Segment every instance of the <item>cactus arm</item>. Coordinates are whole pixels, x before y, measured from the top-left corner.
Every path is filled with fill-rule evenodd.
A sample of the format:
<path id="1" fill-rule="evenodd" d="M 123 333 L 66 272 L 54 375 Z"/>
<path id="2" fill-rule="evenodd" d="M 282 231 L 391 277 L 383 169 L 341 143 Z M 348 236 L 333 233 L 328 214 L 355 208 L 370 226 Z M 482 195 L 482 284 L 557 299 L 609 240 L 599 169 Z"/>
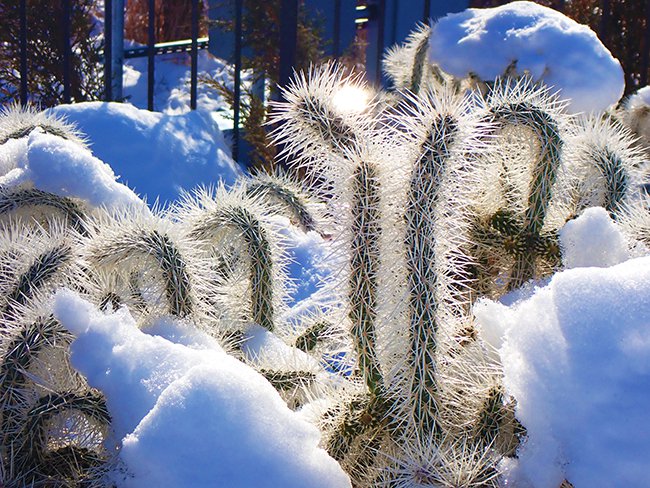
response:
<path id="1" fill-rule="evenodd" d="M 350 262 L 349 293 L 350 308 L 349 317 L 352 323 L 352 334 L 362 376 L 371 394 L 380 396 L 383 389 L 383 381 L 376 353 L 376 337 L 378 272 L 380 264 L 379 238 L 381 233 L 379 204 L 380 200 L 376 169 L 368 163 L 361 162 L 354 173 L 353 180 L 352 223 L 351 233 L 352 237 Z"/>

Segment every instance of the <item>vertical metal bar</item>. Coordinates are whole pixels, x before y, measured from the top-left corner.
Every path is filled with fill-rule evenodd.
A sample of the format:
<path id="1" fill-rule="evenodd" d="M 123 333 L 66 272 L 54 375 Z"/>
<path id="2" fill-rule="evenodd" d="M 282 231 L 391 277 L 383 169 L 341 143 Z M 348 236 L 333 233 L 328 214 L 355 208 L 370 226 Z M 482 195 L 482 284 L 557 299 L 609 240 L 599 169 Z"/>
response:
<path id="1" fill-rule="evenodd" d="M 154 65 L 155 61 L 154 56 L 155 34 L 155 0 L 148 0 L 148 40 L 147 49 L 148 64 L 147 62 L 148 70 L 147 106 L 149 111 L 154 111 Z"/>
<path id="2" fill-rule="evenodd" d="M 425 0 L 424 3 L 424 7 L 422 21 L 423 22 L 428 24 L 430 20 L 431 14 L 431 0 Z"/>
<path id="3" fill-rule="evenodd" d="M 71 0 L 62 0 L 63 16 L 63 32 L 62 36 L 63 48 L 63 97 L 64 103 L 71 103 Z"/>
<path id="4" fill-rule="evenodd" d="M 26 106 L 28 101 L 27 84 L 27 15 L 26 0 L 21 0 L 19 7 L 20 27 L 19 25 L 20 48 L 20 99 L 21 105 Z"/>
<path id="5" fill-rule="evenodd" d="M 239 135 L 240 112 L 241 90 L 242 53 L 242 28 L 243 6 L 243 0 L 235 0 L 235 6 L 236 10 L 235 17 L 235 60 L 233 112 L 233 131 L 232 154 L 233 159 L 237 162 L 239 161 Z"/>
<path id="6" fill-rule="evenodd" d="M 112 72 L 113 55 L 112 54 L 113 32 L 113 15 L 112 0 L 105 0 L 104 5 L 104 83 L 104 97 L 105 101 L 111 101 L 113 97 L 112 90 L 113 79 Z"/>
<path id="7" fill-rule="evenodd" d="M 602 14 L 599 29 L 599 38 L 603 43 L 607 44 L 606 40 L 608 31 L 608 27 L 610 19 L 610 0 L 601 0 L 601 10 Z"/>
<path id="8" fill-rule="evenodd" d="M 334 0 L 334 15 L 333 38 L 333 55 L 336 60 L 341 56 L 341 43 L 340 39 L 341 21 L 341 0 Z"/>
<path id="9" fill-rule="evenodd" d="M 112 38 L 112 96 L 114 100 L 122 100 L 123 96 L 123 73 L 124 51 L 124 4 L 125 0 L 112 0 L 112 21 L 113 25 Z"/>
<path id="10" fill-rule="evenodd" d="M 377 4 L 378 9 L 377 16 L 378 27 L 377 42 L 377 57 L 376 64 L 377 68 L 376 77 L 376 81 L 377 85 L 381 85 L 382 77 L 382 69 L 381 69 L 384 50 L 385 34 L 385 22 L 386 4 L 386 0 L 379 0 Z"/>
<path id="11" fill-rule="evenodd" d="M 648 85 L 648 72 L 650 68 L 649 64 L 650 62 L 650 2 L 646 1 L 645 24 L 645 29 L 643 47 L 643 51 L 641 57 L 641 63 L 639 85 L 641 87 Z"/>
<path id="12" fill-rule="evenodd" d="M 295 64 L 297 49 L 298 0 L 281 0 L 280 23 L 280 55 L 279 78 L 279 85 L 284 86 L 288 85 L 292 77 Z"/>
<path id="13" fill-rule="evenodd" d="M 192 39 L 191 52 L 191 89 L 190 108 L 194 111 L 197 107 L 197 83 L 198 61 L 198 46 L 199 24 L 199 0 L 192 0 L 191 38 Z"/>
<path id="14" fill-rule="evenodd" d="M 398 4 L 398 0 L 392 0 L 391 28 L 390 31 L 390 45 L 394 45 L 397 41 L 397 36 L 398 14 L 399 7 Z"/>

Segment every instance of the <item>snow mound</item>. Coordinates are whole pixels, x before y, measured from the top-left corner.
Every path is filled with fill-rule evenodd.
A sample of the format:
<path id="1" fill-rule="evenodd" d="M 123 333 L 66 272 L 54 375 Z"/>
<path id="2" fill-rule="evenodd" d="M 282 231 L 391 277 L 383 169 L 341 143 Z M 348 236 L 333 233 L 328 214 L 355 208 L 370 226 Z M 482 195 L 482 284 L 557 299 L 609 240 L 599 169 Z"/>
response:
<path id="1" fill-rule="evenodd" d="M 110 102 L 85 102 L 68 105 L 63 105 L 53 108 L 52 112 L 74 123 L 88 138 L 97 157 L 106 162 L 120 175 L 122 179 L 150 202 L 159 199 L 161 203 L 177 200 L 183 189 L 190 190 L 200 185 L 207 186 L 214 185 L 221 180 L 230 185 L 243 173 L 230 156 L 230 151 L 217 124 L 208 112 L 202 110 L 173 115 L 141 110 L 129 104 Z"/>
<path id="2" fill-rule="evenodd" d="M 208 486 L 225 481 L 229 486 L 334 488 L 351 486 L 349 479 L 337 463 L 318 447 L 320 436 L 318 430 L 289 409 L 269 383 L 252 369 L 228 355 L 212 340 L 195 331 L 187 332 L 188 326 L 168 318 L 153 328 L 159 335 L 149 335 L 139 330 L 126 307 L 106 316 L 70 290 L 60 290 L 55 297 L 55 315 L 76 337 L 71 347 L 71 362 L 88 380 L 90 385 L 103 391 L 113 420 L 114 443 L 123 445 L 119 455 L 127 469 L 128 477 L 117 481 L 121 487 L 157 486 L 174 488 Z"/>
<path id="3" fill-rule="evenodd" d="M 142 202 L 132 190 L 116 181 L 116 177 L 111 167 L 92 155 L 90 151 L 76 143 L 44 132 L 40 128 L 36 128 L 26 137 L 15 140 L 10 140 L 0 146 L 0 186 L 15 186 L 20 185 L 33 186 L 41 190 L 56 194 L 60 196 L 80 198 L 96 208 L 102 206 L 112 209 L 128 206 L 141 206 Z"/>
<path id="4" fill-rule="evenodd" d="M 650 257 L 643 257 L 608 268 L 576 268 L 556 274 L 547 286 L 536 290 L 532 297 L 509 306 L 482 299 L 475 307 L 475 314 L 481 326 L 483 337 L 497 347 L 503 364 L 505 389 L 517 400 L 516 415 L 527 430 L 527 438 L 518 451 L 518 458 L 505 461 L 506 485 L 557 488 L 565 478 L 576 487 L 609 486 L 638 486 L 647 476 L 647 461 L 650 457 L 650 425 L 647 421 L 647 413 L 650 408 L 650 305 L 646 291 L 650 288 Z"/>
<path id="5" fill-rule="evenodd" d="M 630 258 L 625 237 L 621 231 L 612 220 L 606 210 L 600 207 L 587 208 L 578 218 L 566 223 L 560 231 L 560 240 L 562 251 L 562 261 L 566 268 L 587 267 L 608 267 L 624 262 Z"/>
<path id="6" fill-rule="evenodd" d="M 570 99 L 569 111 L 582 112 L 601 111 L 618 102 L 624 92 L 625 83 L 622 67 L 589 27 L 579 24 L 555 10 L 531 2 L 517 1 L 500 7 L 483 9 L 468 9 L 460 13 L 448 15 L 437 22 L 432 28 L 430 47 L 430 60 L 452 75 L 463 78 L 472 73 L 487 81 L 502 76 L 511 64 L 516 63 L 517 74 L 529 73 L 535 80 L 543 79 L 546 84 L 560 91 L 560 97 Z"/>

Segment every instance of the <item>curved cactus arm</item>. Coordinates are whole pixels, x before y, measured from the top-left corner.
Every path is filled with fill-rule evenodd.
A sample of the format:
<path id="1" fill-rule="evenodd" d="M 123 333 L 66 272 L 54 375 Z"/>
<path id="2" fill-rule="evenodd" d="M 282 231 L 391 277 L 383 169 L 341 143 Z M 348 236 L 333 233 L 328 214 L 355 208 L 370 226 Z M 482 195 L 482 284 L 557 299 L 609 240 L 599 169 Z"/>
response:
<path id="1" fill-rule="evenodd" d="M 377 103 L 369 89 L 363 82 L 360 75 L 346 75 L 342 66 L 334 63 L 327 63 L 320 66 L 311 68 L 307 74 L 300 73 L 283 92 L 286 102 L 276 103 L 269 122 L 277 127 L 272 133 L 273 140 L 283 147 L 280 157 L 291 158 L 291 165 L 302 165 L 313 170 L 314 165 L 318 166 L 317 172 L 323 170 L 327 173 L 331 168 L 332 160 L 337 158 L 346 160 L 349 149 L 364 143 L 363 135 L 373 124 L 371 115 Z M 357 98 L 366 97 L 367 101 L 364 110 L 351 110 L 340 103 L 338 95 L 351 90 L 356 94 Z"/>
<path id="2" fill-rule="evenodd" d="M 272 247 L 268 238 L 267 231 L 257 217 L 249 210 L 243 206 L 224 206 L 220 208 L 212 209 L 194 225 L 191 234 L 200 239 L 209 240 L 223 228 L 233 229 L 245 243 L 247 255 L 250 261 L 249 275 L 251 290 L 251 320 L 270 331 L 274 329 L 275 306 L 274 301 L 274 278 L 273 274 L 274 258 L 271 251 Z"/>
<path id="3" fill-rule="evenodd" d="M 41 128 L 44 132 L 73 141 L 83 147 L 88 148 L 87 139 L 77 128 L 74 124 L 68 122 L 62 117 L 55 116 L 45 111 L 38 111 L 35 107 L 31 106 L 22 107 L 18 104 L 14 104 L 4 108 L 0 112 L 0 146 L 11 139 L 18 139 L 27 136 L 36 128 Z"/>
<path id="4" fill-rule="evenodd" d="M 507 80 L 497 82 L 488 95 L 487 103 L 491 120 L 497 130 L 507 125 L 521 125 L 531 129 L 537 139 L 540 153 L 533 162 L 525 195 L 525 201 L 521 224 L 517 238 L 526 248 L 526 252 L 517 253 L 507 285 L 508 290 L 516 289 L 536 275 L 537 250 L 534 243 L 540 239 L 553 194 L 553 190 L 562 160 L 565 135 L 562 128 L 566 124 L 567 116 L 563 114 L 563 103 L 550 93 L 548 88 L 535 86 L 527 77 L 517 81 Z"/>
<path id="5" fill-rule="evenodd" d="M 616 220 L 624 207 L 638 195 L 644 183 L 644 168 L 647 159 L 644 153 L 635 143 L 635 139 L 627 128 L 609 116 L 601 117 L 592 116 L 579 119 L 577 131 L 570 140 L 571 145 L 567 153 L 569 172 L 578 183 L 579 189 L 579 207 L 574 210 L 578 213 L 588 206 L 602 206 L 609 212 L 611 217 Z"/>
<path id="6" fill-rule="evenodd" d="M 65 217 L 69 225 L 81 235 L 87 235 L 86 225 L 84 221 L 84 211 L 76 202 L 69 198 L 60 196 L 33 188 L 4 188 L 0 190 L 0 215 L 4 215 L 28 207 L 48 207 L 60 211 Z"/>
<path id="7" fill-rule="evenodd" d="M 272 175 L 260 174 L 256 175 L 246 182 L 246 194 L 251 197 L 256 198 L 263 198 L 279 202 L 283 208 L 286 208 L 293 222 L 297 224 L 304 232 L 316 231 L 318 218 L 316 206 L 299 186 L 296 182 L 286 175 L 280 174 Z"/>
<path id="8" fill-rule="evenodd" d="M 181 246 L 173 233 L 174 229 L 166 222 L 146 218 L 143 223 L 137 216 L 132 216 L 133 220 L 119 219 L 113 220 L 106 217 L 106 222 L 98 222 L 95 226 L 97 230 L 85 248 L 84 252 L 91 268 L 113 273 L 121 271 L 125 276 L 125 284 L 134 278 L 133 270 L 145 268 L 153 261 L 160 280 L 167 304 L 168 313 L 180 317 L 188 317 L 195 313 L 197 304 L 193 288 L 192 275 L 188 262 L 192 261 L 191 250 Z"/>
<path id="9" fill-rule="evenodd" d="M 52 393 L 40 398 L 35 406 L 27 412 L 19 444 L 13 452 L 13 463 L 20 471 L 27 472 L 34 469 L 38 472 L 51 470 L 53 468 L 47 466 L 47 462 L 52 460 L 61 461 L 49 452 L 48 442 L 50 433 L 49 428 L 49 423 L 55 416 L 69 412 L 74 412 L 82 415 L 96 424 L 99 429 L 107 431 L 111 423 L 111 417 L 109 413 L 103 396 L 93 392 L 82 393 L 67 392 L 63 393 Z M 75 473 L 77 466 L 73 465 L 66 468 Z M 97 459 L 99 463 L 107 461 L 98 455 Z M 79 458 L 73 455 L 70 460 L 74 461 Z M 71 457 L 66 455 L 63 460 Z M 83 451 L 78 451 L 79 455 Z"/>
<path id="10" fill-rule="evenodd" d="M 62 342 L 67 343 L 69 339 L 69 335 L 57 321 L 51 317 L 46 319 L 40 319 L 25 326 L 20 331 L 4 348 L 5 352 L 0 365 L 0 403 L 3 413 L 1 417 L 0 428 L 1 435 L 5 439 L 4 444 L 11 444 L 19 429 L 21 417 L 21 411 L 27 401 L 27 387 L 32 379 L 29 373 L 30 368 L 43 349 Z"/>
<path id="11" fill-rule="evenodd" d="M 45 286 L 68 264 L 73 261 L 73 251 L 71 246 L 64 243 L 47 250 L 36 256 L 28 268 L 22 273 L 18 277 L 14 284 L 5 294 L 3 298 L 5 303 L 1 310 L 0 315 L 6 319 L 11 318 L 15 312 L 17 306 L 26 304 L 37 292 Z"/>

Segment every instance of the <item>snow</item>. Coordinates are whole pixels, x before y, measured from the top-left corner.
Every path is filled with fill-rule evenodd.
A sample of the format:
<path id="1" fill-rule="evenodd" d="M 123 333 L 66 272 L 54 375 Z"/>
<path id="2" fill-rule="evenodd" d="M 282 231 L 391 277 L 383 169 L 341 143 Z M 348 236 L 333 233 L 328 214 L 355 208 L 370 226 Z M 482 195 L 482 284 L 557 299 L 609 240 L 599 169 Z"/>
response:
<path id="1" fill-rule="evenodd" d="M 515 61 L 518 74 L 529 73 L 534 80 L 542 80 L 548 85 L 559 91 L 561 98 L 570 99 L 569 110 L 573 112 L 601 111 L 618 102 L 624 92 L 625 82 L 621 65 L 602 44 L 590 28 L 579 24 L 555 10 L 531 2 L 517 1 L 499 7 L 483 9 L 468 9 L 460 13 L 448 15 L 433 25 L 430 43 L 430 60 L 452 75 L 462 79 L 473 73 L 483 80 L 489 81 L 503 75 L 508 67 Z"/>
<path id="2" fill-rule="evenodd" d="M 156 56 L 154 70 L 154 110 L 169 115 L 179 115 L 190 111 L 190 56 L 186 54 L 168 54 Z M 123 75 L 123 94 L 127 102 L 139 108 L 147 108 L 147 57 L 129 59 L 125 61 Z M 205 50 L 200 50 L 198 54 L 197 65 L 197 78 L 207 77 L 217 80 L 228 86 L 232 84 L 233 75 L 230 67 L 222 60 L 215 58 Z M 219 111 L 223 116 L 228 109 L 227 104 L 213 90 L 203 83 L 198 83 L 197 88 L 197 108 L 204 112 Z M 127 40 L 125 47 L 142 47 L 136 43 Z"/>
<path id="3" fill-rule="evenodd" d="M 216 482 L 229 486 L 337 488 L 351 486 L 348 478 L 337 463 L 318 447 L 320 436 L 318 430 L 291 411 L 270 384 L 258 373 L 226 353 L 208 338 L 200 339 L 198 331 L 184 332 L 191 325 L 166 319 L 164 323 L 154 328 L 164 335 L 151 335 L 139 330 L 125 307 L 107 316 L 71 291 L 63 289 L 57 292 L 54 303 L 54 314 L 76 337 L 71 347 L 71 362 L 88 380 L 90 385 L 99 389 L 105 394 L 109 411 L 113 419 L 113 442 L 122 446 L 119 456 L 127 470 L 127 476 L 116 481 L 124 488 L 145 486 L 178 487 L 210 486 Z M 178 344 L 172 341 L 177 337 L 182 338 Z"/>
<path id="4" fill-rule="evenodd" d="M 565 478 L 576 487 L 605 486 L 636 486 L 647 477 L 645 466 L 650 455 L 650 427 L 645 419 L 650 405 L 650 302 L 647 297 L 650 281 L 650 257 L 634 259 L 608 267 L 625 256 L 627 248 L 603 209 L 591 209 L 563 230 L 562 241 L 573 243 L 567 255 L 574 268 L 556 274 L 546 286 L 535 289 L 531 296 L 509 306 L 483 299 L 474 308 L 483 338 L 497 349 L 504 369 L 504 383 L 508 393 L 517 400 L 516 415 L 527 430 L 527 438 L 518 451 L 518 458 L 504 461 L 506 486 L 556 488 Z M 599 243 L 610 252 L 598 252 Z M 580 257 L 581 247 L 586 244 L 584 257 Z"/>
<path id="5" fill-rule="evenodd" d="M 566 269 L 589 266 L 598 267 L 607 267 L 624 262 L 630 258 L 626 243 L 626 239 L 620 230 L 614 223 L 605 209 L 598 207 L 586 209 L 579 217 L 566 223 L 559 234 L 562 251 L 562 259 Z"/>
<path id="6" fill-rule="evenodd" d="M 632 109 L 637 108 L 646 107 L 650 106 L 650 86 L 646 86 L 633 93 L 628 99 L 626 104 L 626 108 Z"/>
<path id="7" fill-rule="evenodd" d="M 182 189 L 189 190 L 201 185 L 205 186 L 214 185 L 220 180 L 230 185 L 243 172 L 230 157 L 230 151 L 218 126 L 208 111 L 200 110 L 174 115 L 146 111 L 125 103 L 105 102 L 88 102 L 69 105 L 62 105 L 52 109 L 53 113 L 77 125 L 80 130 L 88 136 L 92 150 L 97 157 L 111 166 L 120 176 L 122 181 L 136 191 L 150 203 L 158 199 L 164 204 L 178 199 Z"/>
<path id="8" fill-rule="evenodd" d="M 141 201 L 134 192 L 124 185 L 118 183 L 111 167 L 92 155 L 88 150 L 71 141 L 44 132 L 38 127 L 30 135 L 19 140 L 11 140 L 0 146 L 0 159 L 4 172 L 0 177 L 0 185 L 13 186 L 21 184 L 32 185 L 38 188 L 61 196 L 76 197 L 84 200 L 94 207 L 103 206 L 109 208 L 114 208 L 143 205 Z"/>

